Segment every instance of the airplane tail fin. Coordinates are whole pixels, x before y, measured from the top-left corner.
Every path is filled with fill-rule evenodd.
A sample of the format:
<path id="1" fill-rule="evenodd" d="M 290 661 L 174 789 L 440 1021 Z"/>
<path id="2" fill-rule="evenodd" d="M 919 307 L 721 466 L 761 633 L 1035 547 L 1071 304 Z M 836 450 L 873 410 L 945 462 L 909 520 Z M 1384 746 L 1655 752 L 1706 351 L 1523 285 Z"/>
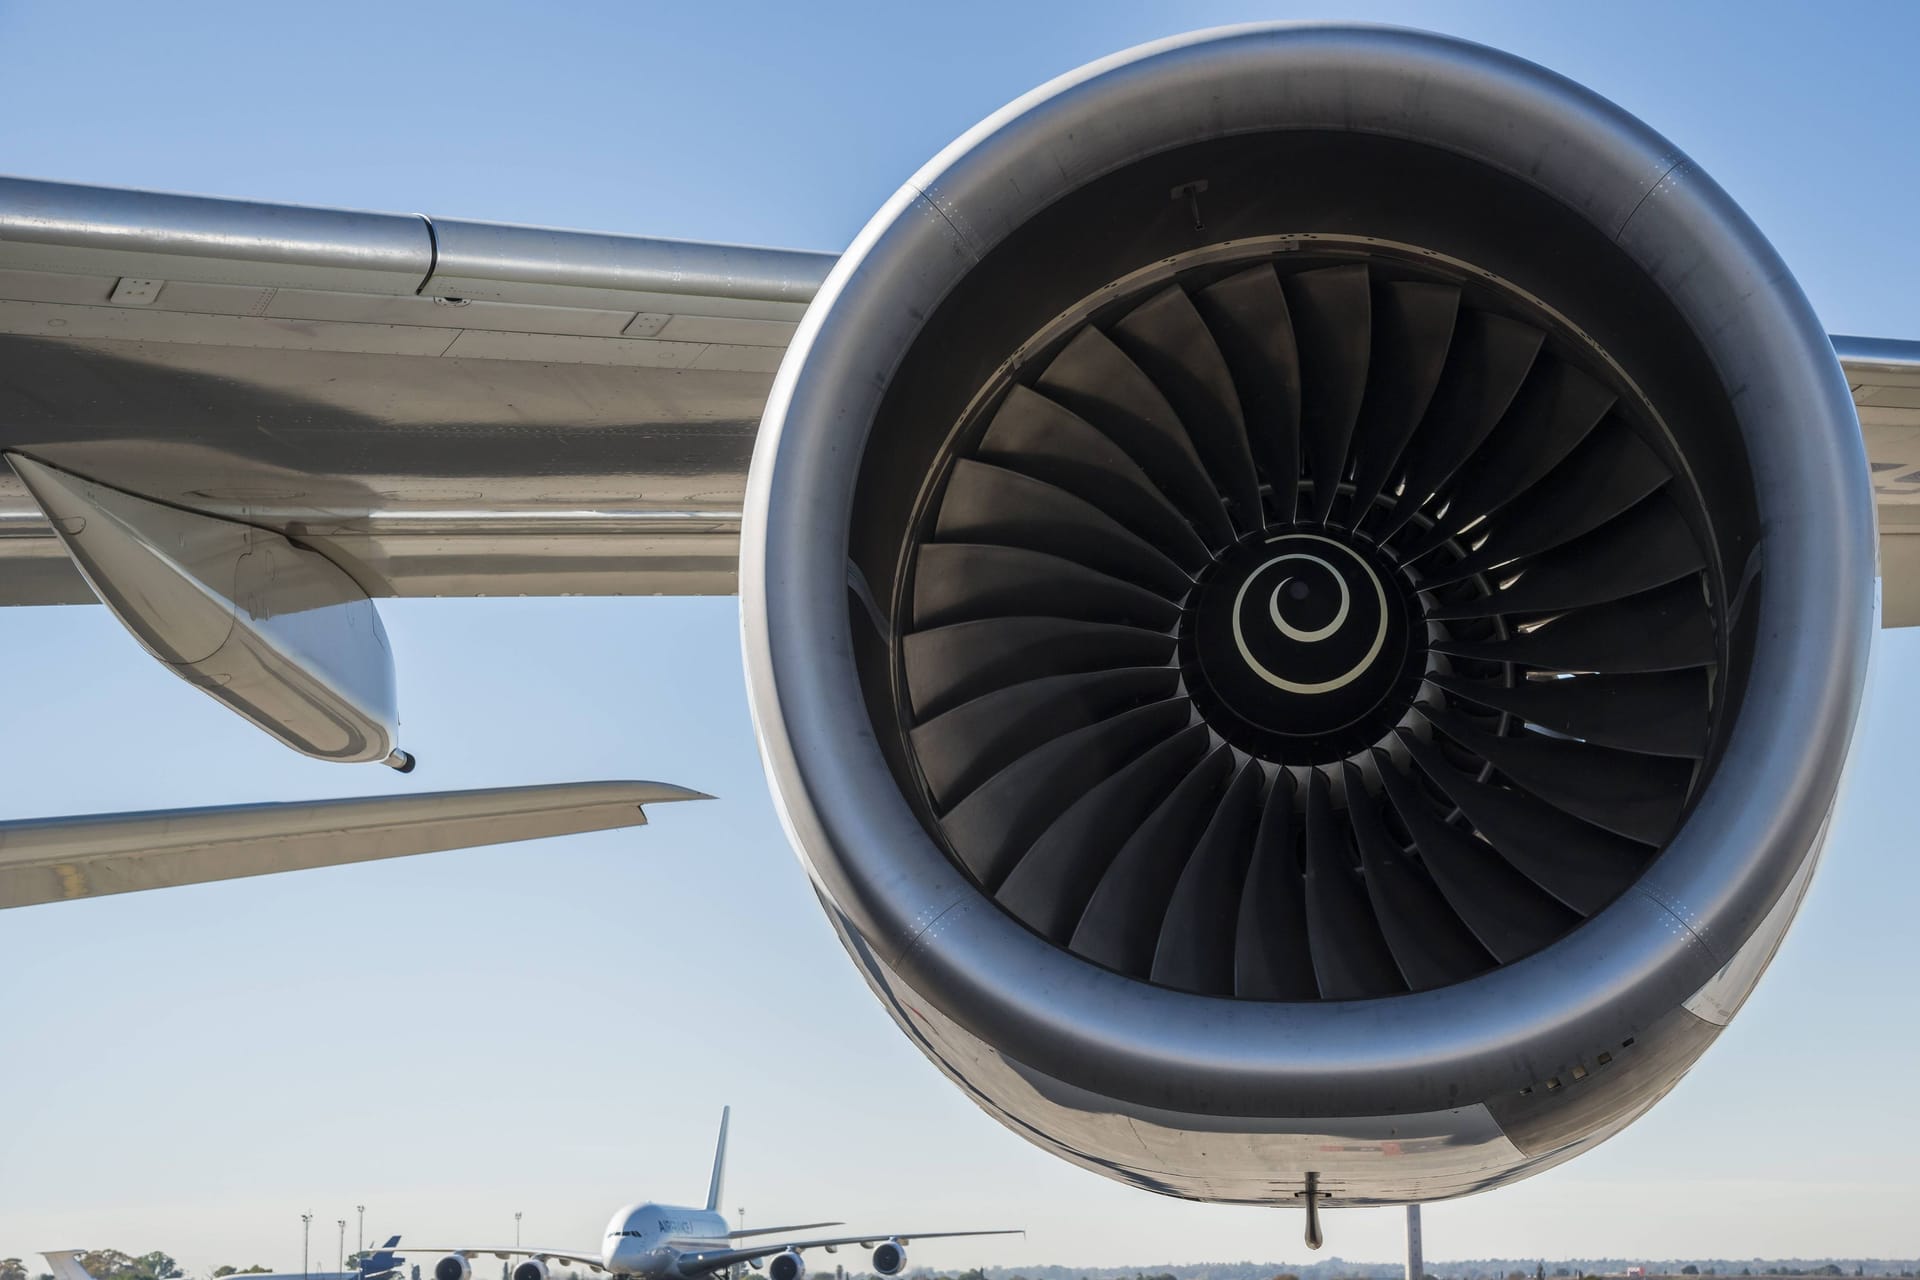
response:
<path id="1" fill-rule="evenodd" d="M 57 1280 L 94 1280 L 81 1263 L 80 1259 L 84 1251 L 78 1250 L 63 1250 L 42 1253 Z"/>
<path id="2" fill-rule="evenodd" d="M 730 1112 L 730 1106 L 723 1109 L 706 1207 L 710 1211 L 719 1211 L 724 1188 L 724 1180 Z"/>
<path id="3" fill-rule="evenodd" d="M 383 1247 L 362 1257 L 356 1269 L 361 1280 L 374 1280 L 395 1274 L 399 1270 L 402 1260 L 394 1252 L 401 1238 L 397 1235 L 390 1238 Z"/>

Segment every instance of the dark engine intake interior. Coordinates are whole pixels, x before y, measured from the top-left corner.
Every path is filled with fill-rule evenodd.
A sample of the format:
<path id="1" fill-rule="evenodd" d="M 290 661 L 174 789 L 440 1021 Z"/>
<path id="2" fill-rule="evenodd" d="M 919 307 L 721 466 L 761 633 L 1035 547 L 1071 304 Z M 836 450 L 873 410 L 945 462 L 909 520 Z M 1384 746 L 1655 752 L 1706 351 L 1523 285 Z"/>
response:
<path id="1" fill-rule="evenodd" d="M 1539 191 L 1438 150 L 1392 139 L 1285 131 L 1159 153 L 1070 194 L 1000 244 L 926 322 L 884 400 L 860 474 L 851 547 L 885 631 L 850 600 L 863 688 L 893 770 L 929 831 L 978 888 L 1028 928 L 1085 960 L 1151 983 L 1208 995 L 1288 1002 L 1385 996 L 1452 984 L 1533 954 L 1609 904 L 1661 853 L 1711 769 L 1743 684 L 1739 586 L 1756 530 L 1742 444 L 1688 329 L 1613 246 Z"/>

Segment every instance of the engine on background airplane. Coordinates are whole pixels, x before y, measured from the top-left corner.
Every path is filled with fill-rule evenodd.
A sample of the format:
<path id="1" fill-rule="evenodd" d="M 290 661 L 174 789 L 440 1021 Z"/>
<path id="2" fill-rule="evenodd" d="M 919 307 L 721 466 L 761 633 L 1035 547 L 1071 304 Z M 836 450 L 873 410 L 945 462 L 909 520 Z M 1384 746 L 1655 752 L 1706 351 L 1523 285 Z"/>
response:
<path id="1" fill-rule="evenodd" d="M 1270 27 L 1180 37 L 1094 63 L 1013 103 L 946 149 L 883 207 L 829 276 L 776 376 L 750 474 L 740 576 L 750 699 L 782 819 L 844 944 L 905 1033 L 979 1104 L 1033 1143 L 1113 1179 L 1189 1199 L 1307 1206 L 1415 1202 L 1483 1190 L 1565 1161 L 1623 1128 L 1665 1095 L 1720 1032 L 1768 963 L 1815 865 L 1855 723 L 1876 616 L 1873 501 L 1855 412 L 1829 340 L 1782 262 L 1738 207 L 1673 145 L 1599 96 L 1521 59 L 1434 35 L 1375 28 Z"/>
<path id="2" fill-rule="evenodd" d="M 908 1256 L 905 1248 L 897 1239 L 882 1242 L 874 1248 L 871 1258 L 871 1264 L 875 1273 L 884 1276 L 894 1276 L 902 1273 L 907 1266 Z"/>

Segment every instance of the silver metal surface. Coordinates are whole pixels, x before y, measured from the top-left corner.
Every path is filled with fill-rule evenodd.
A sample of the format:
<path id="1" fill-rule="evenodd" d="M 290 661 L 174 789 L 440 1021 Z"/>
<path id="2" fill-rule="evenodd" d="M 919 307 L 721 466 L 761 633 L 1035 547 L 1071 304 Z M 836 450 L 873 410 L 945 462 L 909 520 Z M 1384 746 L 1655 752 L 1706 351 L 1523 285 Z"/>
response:
<path id="1" fill-rule="evenodd" d="M 684 788 L 653 782 L 597 782 L 364 798 L 50 818 L 0 823 L 0 909 L 145 889 L 160 888 L 644 824 L 643 805 L 709 797 Z"/>
<path id="2" fill-rule="evenodd" d="M 0 177 L 0 262 L 8 267 L 48 271 L 86 270 L 155 279 L 246 283 L 254 280 L 381 293 L 415 293 L 432 267 L 432 244 L 425 221 L 420 216 L 325 209 Z"/>
<path id="3" fill-rule="evenodd" d="M 1832 338 L 1856 405 L 1872 473 L 1878 522 L 1883 593 L 1883 621 L 1886 626 L 1920 625 L 1920 536 L 1920 474 L 1920 342 L 1838 336 Z"/>
<path id="4" fill-rule="evenodd" d="M 773 369 L 834 256 L 328 209 L 0 178 L 0 356 L 16 373 L 0 391 L 0 444 L 167 502 L 265 525 L 321 545 L 374 595 L 716 594 L 732 592 L 747 461 Z M 1920 530 L 1920 384 L 1914 344 L 1836 337 L 1864 424 L 1884 535 Z M 0 474 L 0 604 L 78 603 L 93 600 L 24 489 Z M 1920 540 L 1883 539 L 1888 625 L 1920 623 Z"/>
<path id="5" fill-rule="evenodd" d="M 1480 1189 L 1582 1151 L 1644 1111 L 1709 1043 L 1714 1029 L 1679 1008 L 1745 945 L 1810 855 L 1845 762 L 1874 620 L 1872 502 L 1852 405 L 1827 338 L 1781 262 L 1741 212 L 1669 142 L 1585 89 L 1519 59 L 1443 38 L 1382 28 L 1250 28 L 1168 40 L 1091 65 L 1023 98 L 958 141 L 890 199 L 830 275 L 775 380 L 749 480 L 740 577 L 750 701 L 782 820 L 858 958 L 908 1034 L 1016 1132 L 1093 1168 L 1174 1194 L 1239 1199 L 1264 1172 L 1266 1201 L 1293 1203 L 1310 1164 L 1282 1147 L 1234 1160 L 1233 1142 L 1276 1131 L 1339 1140 L 1352 1116 L 1450 1116 L 1454 1140 L 1427 1170 L 1378 1145 L 1340 1178 L 1325 1170 L 1334 1204 L 1410 1201 Z M 1617 240 L 1698 333 L 1724 384 L 1743 388 L 1737 410 L 1769 531 L 1749 697 L 1718 770 L 1681 832 L 1639 886 L 1562 941 L 1523 961 L 1456 986 L 1378 1001 L 1272 1005 L 1190 997 L 1096 969 L 1028 932 L 969 885 L 918 822 L 875 744 L 852 659 L 845 565 L 857 460 L 892 373 L 926 317 L 989 248 L 1066 190 L 1158 150 L 1276 126 L 1413 137 L 1535 184 Z M 1507 1109 L 1556 1143 L 1505 1148 L 1474 1118 L 1479 1104 Z M 1172 1146 L 1143 1143 L 1137 1121 L 1171 1115 Z M 1085 1096 L 1078 1104 L 1031 1082 L 1054 1081 Z M 926 1024 L 953 1029 L 940 1047 Z"/>
<path id="6" fill-rule="evenodd" d="M 267 529 L 183 510 L 86 480 L 17 453 L 6 458 L 42 508 L 85 580 L 139 644 L 167 668 L 298 752 L 340 762 L 383 761 L 395 754 L 398 717 L 392 652 L 376 609 L 364 590 L 332 561 Z"/>
<path id="7" fill-rule="evenodd" d="M 0 446 L 167 503 L 264 526 L 323 547 L 375 595 L 722 593 L 733 590 L 738 521 L 747 457 L 771 373 L 832 255 L 350 212 L 0 179 L 0 358 L 14 374 L 0 388 Z M 0 602 L 63 603 L 89 598 L 25 491 L 9 476 L 0 481 Z M 464 306 L 431 296 L 459 289 Z M 126 281 L 148 281 L 136 300 Z"/>
<path id="8" fill-rule="evenodd" d="M 562 305 L 592 305 L 604 295 L 642 292 L 806 304 L 834 261 L 830 256 L 736 246 L 442 219 L 433 220 L 438 252 L 433 269 L 420 291 L 434 295 Z"/>

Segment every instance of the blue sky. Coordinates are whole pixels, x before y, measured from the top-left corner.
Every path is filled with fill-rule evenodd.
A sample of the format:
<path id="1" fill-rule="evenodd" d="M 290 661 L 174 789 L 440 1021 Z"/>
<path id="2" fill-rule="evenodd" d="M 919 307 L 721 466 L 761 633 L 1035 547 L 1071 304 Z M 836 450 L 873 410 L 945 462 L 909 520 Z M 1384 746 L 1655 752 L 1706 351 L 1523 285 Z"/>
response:
<path id="1" fill-rule="evenodd" d="M 0 930 L 0 1256 L 62 1246 L 166 1247 L 189 1264 L 299 1265 L 299 1212 L 315 1212 L 315 1259 L 331 1258 L 334 1220 L 367 1203 L 369 1231 L 497 1242 L 521 1209 L 529 1243 L 590 1245 L 623 1199 L 699 1194 L 719 1105 L 737 1106 L 731 1201 L 759 1223 L 832 1217 L 913 1227 L 1025 1225 L 1028 1239 L 916 1249 L 916 1262 L 1138 1262 L 1301 1257 L 1298 1214 L 1187 1205 L 1135 1193 L 1047 1158 L 975 1110 L 903 1041 L 842 958 L 778 829 L 759 773 L 741 687 L 733 600 L 394 602 L 383 607 L 401 666 L 405 741 L 424 761 L 412 778 L 296 758 L 148 661 L 99 609 L 14 610 L 0 616 L 10 716 L 0 747 L 0 815 L 31 815 L 608 777 L 664 778 L 718 794 L 720 801 L 657 809 L 654 828 L 6 913 Z M 1920 338 L 1920 238 L 1915 237 L 1918 9 L 1479 5 L 405 6 L 329 5 L 0 5 L 0 171 L 64 179 L 825 249 L 841 248 L 892 189 L 952 136 L 1015 95 L 1088 59 L 1175 30 L 1266 17 L 1359 17 L 1428 26 L 1510 48 L 1596 87 L 1669 134 L 1730 189 L 1780 247 L 1833 331 Z M 1920 705 L 1920 637 L 1893 632 L 1881 647 L 1861 753 L 1828 857 L 1800 922 L 1748 1010 L 1669 1101 L 1599 1152 L 1513 1189 L 1429 1210 L 1430 1256 L 1912 1254 L 1920 1101 L 1906 1083 L 1919 1050 L 1910 913 L 1920 882 L 1908 832 L 1909 707 Z M 1399 1251 L 1398 1214 L 1356 1211 L 1330 1219 L 1331 1251 L 1383 1259 Z"/>

